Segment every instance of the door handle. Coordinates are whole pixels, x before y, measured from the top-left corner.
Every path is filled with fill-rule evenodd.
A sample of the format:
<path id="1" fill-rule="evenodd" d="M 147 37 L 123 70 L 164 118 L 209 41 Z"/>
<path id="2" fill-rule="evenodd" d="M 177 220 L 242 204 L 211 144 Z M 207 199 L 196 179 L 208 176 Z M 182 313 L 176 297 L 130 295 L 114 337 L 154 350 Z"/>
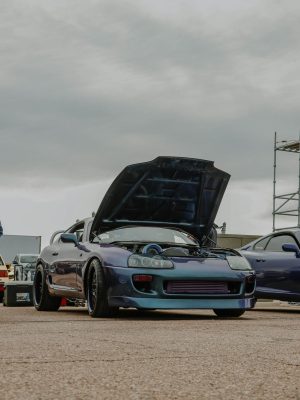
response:
<path id="1" fill-rule="evenodd" d="M 256 262 L 264 262 L 267 260 L 265 259 L 256 259 Z"/>
<path id="2" fill-rule="evenodd" d="M 56 256 L 60 253 L 57 252 L 52 253 L 53 256 Z"/>

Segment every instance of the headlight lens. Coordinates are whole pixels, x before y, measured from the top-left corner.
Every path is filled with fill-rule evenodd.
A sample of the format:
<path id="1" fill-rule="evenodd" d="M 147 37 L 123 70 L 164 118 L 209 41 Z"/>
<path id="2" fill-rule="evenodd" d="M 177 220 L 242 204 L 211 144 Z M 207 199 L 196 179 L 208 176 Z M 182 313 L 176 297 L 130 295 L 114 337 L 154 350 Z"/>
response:
<path id="1" fill-rule="evenodd" d="M 135 268 L 144 268 L 163 269 L 169 269 L 174 268 L 172 261 L 159 255 L 151 256 L 132 254 L 128 259 L 128 267 Z"/>
<path id="2" fill-rule="evenodd" d="M 241 256 L 227 256 L 226 258 L 229 265 L 231 269 L 236 270 L 241 270 L 245 271 L 252 270 L 252 268 L 247 259 Z"/>

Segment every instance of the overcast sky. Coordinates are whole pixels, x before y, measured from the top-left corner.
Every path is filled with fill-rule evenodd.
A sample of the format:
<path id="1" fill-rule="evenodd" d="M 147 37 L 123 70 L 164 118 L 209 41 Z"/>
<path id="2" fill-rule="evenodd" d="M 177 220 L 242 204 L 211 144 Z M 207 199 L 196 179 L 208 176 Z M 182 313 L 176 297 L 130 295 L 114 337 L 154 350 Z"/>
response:
<path id="1" fill-rule="evenodd" d="M 214 160 L 217 167 L 230 173 L 232 177 L 216 222 L 227 221 L 228 233 L 247 233 L 262 234 L 271 231 L 273 142 L 274 130 L 278 131 L 279 139 L 298 139 L 300 127 L 300 3 L 296 0 L 283 1 L 197 0 L 132 0 L 128 1 L 64 0 L 2 0 L 0 8 L 0 215 L 5 233 L 43 235 L 46 241 L 53 230 L 70 226 L 75 219 L 85 217 L 97 208 L 105 192 L 115 175 L 128 164 L 152 159 L 159 155 L 179 155 Z M 297 160 L 295 155 L 281 154 L 281 190 L 297 190 Z"/>

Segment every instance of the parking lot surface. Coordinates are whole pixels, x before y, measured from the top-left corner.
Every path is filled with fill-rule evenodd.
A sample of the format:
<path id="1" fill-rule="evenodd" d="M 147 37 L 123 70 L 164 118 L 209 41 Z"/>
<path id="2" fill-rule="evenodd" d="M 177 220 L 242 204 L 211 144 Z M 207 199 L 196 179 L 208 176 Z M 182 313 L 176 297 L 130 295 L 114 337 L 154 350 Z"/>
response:
<path id="1" fill-rule="evenodd" d="M 16 308 L 0 307 L 0 323 L 1 335 L 0 358 L 2 382 L 1 399 L 11 399 L 142 399 L 300 399 L 300 307 L 269 303 L 259 303 L 257 309 L 246 313 L 240 319 L 217 319 L 211 311 L 160 311 L 143 313 L 133 310 L 123 310 L 117 319 L 93 319 L 88 316 L 86 309 L 65 307 L 56 312 L 37 312 L 32 307 Z"/>

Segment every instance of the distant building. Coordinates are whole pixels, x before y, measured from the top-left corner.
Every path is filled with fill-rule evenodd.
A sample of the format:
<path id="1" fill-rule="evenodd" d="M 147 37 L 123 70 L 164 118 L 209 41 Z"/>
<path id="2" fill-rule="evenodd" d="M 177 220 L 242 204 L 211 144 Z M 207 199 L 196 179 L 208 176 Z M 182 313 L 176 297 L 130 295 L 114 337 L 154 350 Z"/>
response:
<path id="1" fill-rule="evenodd" d="M 253 241 L 263 235 L 254 235 L 234 234 L 224 234 L 220 233 L 222 234 L 218 234 L 217 243 L 218 247 L 231 248 L 239 248 L 247 244 L 248 243 Z"/>

